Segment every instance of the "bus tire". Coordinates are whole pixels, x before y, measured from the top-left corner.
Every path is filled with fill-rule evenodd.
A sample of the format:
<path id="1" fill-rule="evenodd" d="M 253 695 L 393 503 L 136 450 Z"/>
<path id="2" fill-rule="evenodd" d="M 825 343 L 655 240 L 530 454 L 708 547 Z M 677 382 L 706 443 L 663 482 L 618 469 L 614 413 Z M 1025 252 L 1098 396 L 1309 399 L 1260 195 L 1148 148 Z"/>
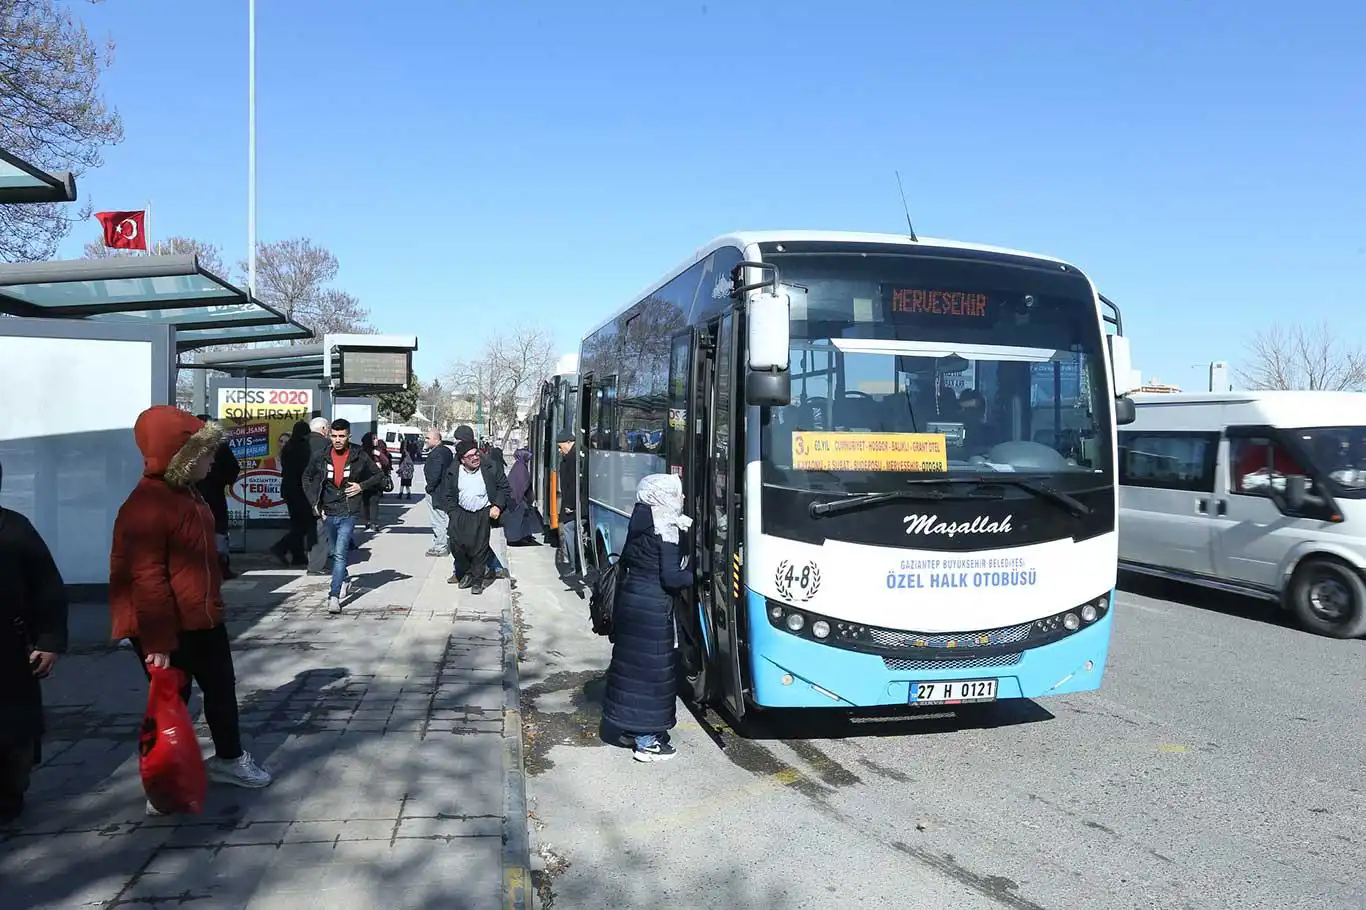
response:
<path id="1" fill-rule="evenodd" d="M 1317 634 L 1340 639 L 1358 638 L 1366 633 L 1366 582 L 1355 568 L 1335 558 L 1319 556 L 1303 560 L 1294 572 L 1287 593 L 1288 606 L 1302 627 Z"/>

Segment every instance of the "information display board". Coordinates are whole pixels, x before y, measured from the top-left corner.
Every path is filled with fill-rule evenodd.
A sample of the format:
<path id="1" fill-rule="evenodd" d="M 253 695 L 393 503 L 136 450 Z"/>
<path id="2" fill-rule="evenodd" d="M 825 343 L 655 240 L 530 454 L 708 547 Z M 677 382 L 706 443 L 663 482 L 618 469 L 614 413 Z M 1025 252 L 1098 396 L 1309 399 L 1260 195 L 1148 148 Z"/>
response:
<path id="1" fill-rule="evenodd" d="M 359 349 L 342 348 L 340 355 L 340 374 L 338 378 L 343 388 L 363 388 L 373 391 L 387 390 L 397 391 L 407 387 L 411 377 L 411 351 L 403 350 Z"/>

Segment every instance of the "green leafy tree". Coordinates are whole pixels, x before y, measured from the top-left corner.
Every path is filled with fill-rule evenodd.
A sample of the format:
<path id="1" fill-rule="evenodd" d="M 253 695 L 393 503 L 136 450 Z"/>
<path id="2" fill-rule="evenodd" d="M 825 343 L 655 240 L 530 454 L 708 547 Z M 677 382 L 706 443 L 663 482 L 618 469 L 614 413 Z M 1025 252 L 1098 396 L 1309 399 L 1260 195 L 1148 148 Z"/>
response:
<path id="1" fill-rule="evenodd" d="M 416 375 L 412 373 L 408 386 L 403 390 L 380 395 L 378 399 L 380 415 L 396 423 L 404 423 L 412 419 L 417 411 L 419 395 L 422 386 Z"/>

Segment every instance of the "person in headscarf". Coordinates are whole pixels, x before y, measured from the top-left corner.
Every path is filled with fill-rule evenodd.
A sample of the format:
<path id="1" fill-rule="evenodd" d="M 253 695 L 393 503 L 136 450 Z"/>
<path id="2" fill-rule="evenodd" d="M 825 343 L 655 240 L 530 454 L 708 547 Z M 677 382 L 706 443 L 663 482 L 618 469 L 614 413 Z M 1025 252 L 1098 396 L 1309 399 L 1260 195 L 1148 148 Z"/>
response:
<path id="1" fill-rule="evenodd" d="M 377 531 L 380 527 L 380 501 L 385 488 L 392 489 L 392 483 L 389 477 L 392 467 L 391 459 L 384 442 L 376 437 L 374 433 L 368 432 L 361 437 L 360 447 L 385 477 L 386 483 L 368 490 L 362 494 L 362 510 L 361 514 L 366 530 Z"/>
<path id="2" fill-rule="evenodd" d="M 612 626 L 613 647 L 603 704 L 603 718 L 608 724 L 634 738 L 634 759 L 645 763 L 671 759 L 676 751 L 666 732 L 675 725 L 676 692 L 673 603 L 675 596 L 693 584 L 693 571 L 681 567 L 680 533 L 693 523 L 683 514 L 684 498 L 680 477 L 672 474 L 647 475 L 638 485 L 637 500 L 619 559 L 620 569 Z"/>
<path id="3" fill-rule="evenodd" d="M 63 579 L 44 540 L 23 514 L 0 507 L 0 825 L 10 822 L 22 815 L 32 767 L 41 761 L 41 739 L 45 730 L 40 681 L 48 676 L 59 654 L 66 652 L 68 637 L 67 622 L 68 606 Z"/>
<path id="4" fill-rule="evenodd" d="M 299 421 L 294 424 L 292 433 L 280 451 L 281 493 L 289 513 L 290 528 L 270 549 L 280 562 L 294 566 L 307 566 L 307 550 L 313 545 L 317 522 L 310 501 L 303 488 L 303 476 L 312 457 L 311 437 L 313 433 L 308 422 Z"/>
<path id="5" fill-rule="evenodd" d="M 508 545 L 536 545 L 535 535 L 543 532 L 542 517 L 534 504 L 530 466 L 533 454 L 529 448 L 518 448 L 514 454 L 514 465 L 508 473 L 510 492 L 509 508 L 501 520 Z"/>
<path id="6" fill-rule="evenodd" d="M 412 485 L 415 472 L 415 458 L 412 446 L 405 442 L 401 450 L 401 456 L 397 471 L 400 482 L 400 490 L 399 499 L 409 501 L 412 497 Z"/>

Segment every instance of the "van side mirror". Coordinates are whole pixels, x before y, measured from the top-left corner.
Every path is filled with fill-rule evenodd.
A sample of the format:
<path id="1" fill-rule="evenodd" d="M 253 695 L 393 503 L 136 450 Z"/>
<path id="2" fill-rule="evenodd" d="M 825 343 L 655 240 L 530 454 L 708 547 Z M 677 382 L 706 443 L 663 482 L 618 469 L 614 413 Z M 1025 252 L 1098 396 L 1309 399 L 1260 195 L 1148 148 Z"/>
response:
<path id="1" fill-rule="evenodd" d="M 748 364 L 749 371 L 746 377 L 746 399 L 748 404 L 760 406 L 787 406 L 791 399 L 791 383 L 789 367 L 790 351 L 790 325 L 791 303 L 788 292 L 781 286 L 752 295 L 746 307 Z"/>
<path id="2" fill-rule="evenodd" d="M 1310 499 L 1308 492 L 1308 479 L 1302 475 L 1285 475 L 1285 495 L 1286 501 L 1290 508 L 1297 511 L 1302 509 L 1309 503 Z"/>
<path id="3" fill-rule="evenodd" d="M 1125 395 L 1135 390 L 1131 387 L 1132 378 L 1132 355 L 1129 338 L 1119 335 L 1106 335 L 1106 342 L 1109 350 L 1110 360 L 1114 382 L 1113 394 L 1117 397 Z"/>
<path id="4" fill-rule="evenodd" d="M 1123 395 L 1115 400 L 1115 421 L 1117 426 L 1127 425 L 1136 421 L 1136 406 L 1133 400 L 1127 395 Z"/>

